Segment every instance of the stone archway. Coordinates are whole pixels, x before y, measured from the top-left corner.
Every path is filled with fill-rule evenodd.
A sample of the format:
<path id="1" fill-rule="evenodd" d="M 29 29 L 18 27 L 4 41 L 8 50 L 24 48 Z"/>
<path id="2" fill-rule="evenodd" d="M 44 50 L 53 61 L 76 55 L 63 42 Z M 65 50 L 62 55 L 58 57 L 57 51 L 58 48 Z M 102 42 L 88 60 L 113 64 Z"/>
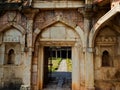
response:
<path id="1" fill-rule="evenodd" d="M 56 23 L 51 26 L 47 27 L 43 30 L 42 29 L 35 43 L 35 50 L 33 60 L 33 64 L 32 68 L 33 66 L 32 81 L 33 79 L 32 83 L 32 87 L 34 85 L 33 89 L 34 88 L 35 90 L 42 89 L 43 89 L 43 81 L 44 71 L 43 66 L 44 61 L 43 57 L 44 59 L 44 50 L 43 50 L 45 46 L 68 46 L 72 47 L 72 61 L 73 59 L 72 66 L 73 64 L 72 71 L 72 90 L 79 90 L 80 88 L 80 62 L 81 58 L 80 54 L 82 51 L 82 45 L 79 34 L 78 35 L 77 31 L 72 28 L 71 28 L 68 26 L 60 22 L 58 22 Z"/>
<path id="2" fill-rule="evenodd" d="M 114 7 L 108 12 L 98 20 L 91 30 L 89 36 L 89 47 L 94 47 L 94 42 L 97 34 L 99 30 L 103 27 L 104 27 L 105 24 L 109 22 L 111 18 L 115 16 L 116 14 L 120 12 L 120 5 L 118 5 Z"/>
<path id="3" fill-rule="evenodd" d="M 115 58 L 118 56 L 119 56 L 119 52 L 116 50 L 119 49 L 119 44 L 118 46 L 119 41 L 118 39 L 120 35 L 118 30 L 120 29 L 116 26 L 116 23 L 115 26 L 112 22 L 113 27 L 111 27 L 111 23 L 112 19 L 118 16 L 120 5 L 119 5 L 117 6 L 116 6 L 107 13 L 102 17 L 99 19 L 90 32 L 89 39 L 89 47 L 91 47 L 95 49 L 93 54 L 95 55 L 92 56 L 94 63 L 93 61 L 94 67 L 94 71 L 93 76 L 94 74 L 95 88 L 97 89 L 101 89 L 101 90 L 105 89 L 109 90 L 113 88 L 118 88 L 116 84 L 117 83 L 113 81 L 116 80 L 117 80 L 114 75 L 117 71 L 118 67 L 117 68 L 117 64 L 115 64 L 115 62 L 119 63 L 119 58 Z M 106 53 L 106 50 L 109 55 L 110 64 L 109 66 L 105 65 L 102 64 L 102 59 L 103 59 L 102 57 L 104 53 L 105 51 Z M 120 84 L 118 81 L 117 84 Z"/>

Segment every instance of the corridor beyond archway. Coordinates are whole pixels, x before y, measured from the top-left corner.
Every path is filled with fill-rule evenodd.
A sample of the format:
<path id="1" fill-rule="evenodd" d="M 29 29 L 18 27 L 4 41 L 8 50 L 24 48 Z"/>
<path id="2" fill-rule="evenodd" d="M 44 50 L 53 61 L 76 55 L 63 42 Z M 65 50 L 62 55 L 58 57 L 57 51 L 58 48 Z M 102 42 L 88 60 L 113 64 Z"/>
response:
<path id="1" fill-rule="evenodd" d="M 56 90 L 58 89 L 63 90 L 68 89 L 66 90 L 71 90 L 71 86 L 72 78 L 71 79 L 72 75 L 71 77 L 72 67 L 71 52 L 71 47 L 45 47 L 44 50 L 45 53 L 44 54 L 45 61 L 44 65 L 45 63 L 44 67 L 45 65 L 44 70 L 44 90 Z"/>

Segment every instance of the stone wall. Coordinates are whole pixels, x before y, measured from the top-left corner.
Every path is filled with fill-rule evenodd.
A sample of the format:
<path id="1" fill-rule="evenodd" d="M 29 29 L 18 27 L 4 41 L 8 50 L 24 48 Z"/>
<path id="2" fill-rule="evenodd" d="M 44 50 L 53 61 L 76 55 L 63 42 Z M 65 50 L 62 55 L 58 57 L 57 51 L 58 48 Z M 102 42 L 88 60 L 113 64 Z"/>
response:
<path id="1" fill-rule="evenodd" d="M 120 12 L 119 7 L 120 7 L 118 2 L 107 3 L 107 5 L 101 5 L 91 4 L 90 0 L 85 0 L 87 1 L 81 0 L 67 0 L 55 1 L 33 0 L 33 4 L 30 8 L 25 8 L 15 11 L 14 10 L 6 11 L 0 16 L 0 87 L 8 87 L 12 84 L 13 85 L 17 84 L 20 88 L 21 83 L 30 86 L 32 82 L 33 90 L 43 89 L 43 73 L 44 73 L 42 65 L 43 65 L 43 47 L 52 45 L 61 46 L 71 46 L 73 49 L 73 59 L 75 60 L 73 69 L 72 86 L 73 90 L 77 88 L 83 90 L 95 90 L 93 89 L 100 90 L 120 90 L 120 73 L 119 69 L 120 63 L 119 58 L 120 60 L 120 33 L 119 29 L 120 23 L 119 17 L 120 15 L 116 12 Z M 110 6 L 113 8 L 110 10 Z M 93 6 L 96 5 L 96 7 Z M 115 6 L 112 5 L 117 5 Z"/>
<path id="2" fill-rule="evenodd" d="M 71 25 L 73 27 L 80 26 L 83 30 L 84 25 L 83 27 L 83 23 L 84 19 L 83 21 L 83 15 L 78 12 L 77 10 L 73 9 L 71 10 L 44 10 L 43 12 L 43 10 L 39 13 L 37 15 L 35 19 L 34 27 L 35 29 L 38 28 L 42 29 L 50 24 L 55 22 L 59 19 L 61 21 L 65 22 L 67 24 Z"/>
<path id="3" fill-rule="evenodd" d="M 23 60 L 24 56 L 24 52 L 25 40 L 23 31 L 19 29 L 20 27 L 16 25 L 12 25 L 11 23 L 11 25 L 7 24 L 8 22 L 6 20 L 4 15 L 4 18 L 0 18 L 3 19 L 3 22 L 1 22 L 0 22 L 2 27 L 2 24 L 3 26 L 4 27 L 0 28 L 1 29 L 0 36 L 0 74 L 1 72 L 0 79 L 0 88 L 10 88 L 10 85 L 12 88 L 16 88 L 20 87 L 20 85 L 24 82 L 22 81 L 23 75 L 24 64 Z M 11 17 L 9 18 L 11 19 L 15 19 L 17 18 Z M 11 11 L 12 15 L 13 17 L 14 15 Z M 16 21 L 12 21 L 12 23 L 14 22 Z M 5 23 L 3 23 L 6 22 L 6 25 Z M 4 25 L 5 24 L 5 26 Z"/>
<path id="4" fill-rule="evenodd" d="M 119 61 L 120 57 L 119 56 L 119 48 L 120 50 L 119 44 L 119 40 L 120 34 L 117 33 L 117 31 L 112 30 L 110 27 L 106 26 L 99 31 L 96 39 L 95 50 L 96 50 L 94 55 L 95 61 L 94 59 L 95 75 L 95 84 L 96 88 L 99 88 L 101 90 L 118 90 L 114 88 L 118 88 L 118 84 L 120 84 L 119 78 L 115 78 L 117 73 L 118 77 L 119 77 L 118 73 L 119 75 L 119 70 L 120 66 L 119 68 L 120 63 Z M 104 52 L 108 52 L 110 54 L 106 56 L 108 57 L 103 56 Z M 104 57 L 107 62 L 106 61 L 104 65 L 104 62 Z"/>

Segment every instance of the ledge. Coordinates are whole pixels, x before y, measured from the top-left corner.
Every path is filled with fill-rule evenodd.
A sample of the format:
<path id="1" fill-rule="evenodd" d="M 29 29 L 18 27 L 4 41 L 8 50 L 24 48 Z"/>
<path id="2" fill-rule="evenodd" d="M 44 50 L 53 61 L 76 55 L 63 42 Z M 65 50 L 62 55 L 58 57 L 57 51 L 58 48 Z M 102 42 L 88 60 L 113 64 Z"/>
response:
<path id="1" fill-rule="evenodd" d="M 82 1 L 33 1 L 33 3 L 32 7 L 34 8 L 47 9 L 51 9 L 56 8 L 54 9 L 61 8 L 77 8 L 84 7 L 84 2 Z"/>

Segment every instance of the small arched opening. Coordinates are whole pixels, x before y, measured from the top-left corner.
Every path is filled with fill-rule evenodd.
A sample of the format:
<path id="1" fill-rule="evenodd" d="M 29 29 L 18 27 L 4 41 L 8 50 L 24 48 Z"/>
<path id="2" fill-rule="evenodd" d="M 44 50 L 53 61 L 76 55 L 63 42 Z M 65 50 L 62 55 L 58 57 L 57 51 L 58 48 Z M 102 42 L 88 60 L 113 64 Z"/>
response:
<path id="1" fill-rule="evenodd" d="M 14 50 L 12 48 L 10 51 L 9 49 L 8 55 L 8 59 L 7 64 L 14 64 L 15 54 L 14 55 Z"/>
<path id="2" fill-rule="evenodd" d="M 109 52 L 105 50 L 104 52 L 103 50 L 102 57 L 102 67 L 107 67 L 112 66 L 112 58 L 111 60 Z"/>

